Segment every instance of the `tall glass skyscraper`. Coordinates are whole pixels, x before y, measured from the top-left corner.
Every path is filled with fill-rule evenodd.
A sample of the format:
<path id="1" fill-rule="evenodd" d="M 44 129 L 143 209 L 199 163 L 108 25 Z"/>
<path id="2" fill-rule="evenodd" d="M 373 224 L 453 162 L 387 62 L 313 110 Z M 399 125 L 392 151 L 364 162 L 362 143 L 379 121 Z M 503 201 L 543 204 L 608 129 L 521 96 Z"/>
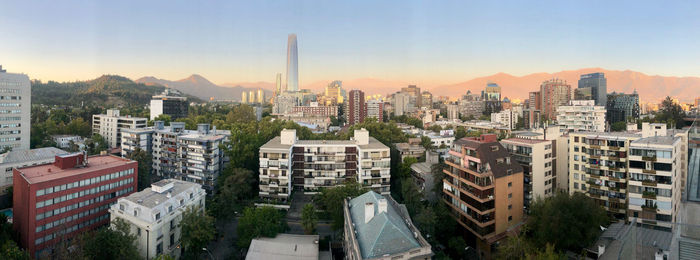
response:
<path id="1" fill-rule="evenodd" d="M 591 92 L 591 98 L 595 101 L 595 105 L 600 106 L 606 106 L 607 102 L 607 80 L 602 72 L 593 73 L 581 75 L 578 84 L 578 89 L 586 88 L 590 88 Z"/>
<path id="2" fill-rule="evenodd" d="M 296 34 L 289 34 L 288 39 L 287 62 L 287 74 L 286 91 L 294 92 L 299 91 L 298 80 L 298 62 L 297 41 Z"/>

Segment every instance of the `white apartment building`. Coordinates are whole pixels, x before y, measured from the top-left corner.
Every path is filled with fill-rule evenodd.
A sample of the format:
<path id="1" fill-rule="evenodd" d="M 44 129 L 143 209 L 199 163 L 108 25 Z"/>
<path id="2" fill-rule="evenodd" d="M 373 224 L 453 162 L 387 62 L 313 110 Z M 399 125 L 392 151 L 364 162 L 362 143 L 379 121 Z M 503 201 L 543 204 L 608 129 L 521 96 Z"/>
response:
<path id="1" fill-rule="evenodd" d="M 76 144 L 79 144 L 83 142 L 83 138 L 81 136 L 75 135 L 53 135 L 51 137 L 58 147 L 61 148 L 65 149 L 70 148 L 71 141 L 72 142 Z"/>
<path id="2" fill-rule="evenodd" d="M 555 141 L 536 139 L 510 138 L 499 141 L 509 152 L 512 159 L 523 167 L 524 179 L 523 192 L 524 190 L 524 198 L 523 202 L 526 212 L 529 210 L 529 205 L 538 198 L 544 199 L 553 195 L 557 188 L 557 178 L 554 147 Z"/>
<path id="3" fill-rule="evenodd" d="M 44 148 L 39 148 L 28 150 L 14 150 L 0 155 L 0 169 L 2 169 L 2 174 L 0 177 L 0 194 L 5 192 L 5 189 L 13 184 L 13 168 L 22 168 L 30 166 L 53 163 L 56 155 L 63 155 L 69 153 L 65 151 L 54 147 L 46 147 Z"/>
<path id="4" fill-rule="evenodd" d="M 136 245 L 140 255 L 146 259 L 152 259 L 160 255 L 169 255 L 177 259 L 181 256 L 181 239 L 182 231 L 178 224 L 182 221 L 183 212 L 191 206 L 204 212 L 206 194 L 199 184 L 173 179 L 165 179 L 152 184 L 151 187 L 118 199 L 117 203 L 111 206 L 109 210 L 112 221 L 118 218 L 123 220 L 130 224 L 130 232 L 136 236 Z"/>
<path id="5" fill-rule="evenodd" d="M 30 149 L 30 129 L 31 120 L 30 116 L 31 104 L 31 86 L 30 81 L 27 75 L 23 74 L 8 73 L 0 67 L 0 149 L 9 148 L 16 150 L 26 150 Z"/>
<path id="6" fill-rule="evenodd" d="M 384 118 L 383 116 L 384 106 L 384 102 L 380 100 L 372 99 L 374 100 L 368 100 L 366 103 L 366 107 L 367 111 L 366 116 L 368 118 L 375 118 L 378 122 L 382 122 Z"/>
<path id="7" fill-rule="evenodd" d="M 567 106 L 559 106 L 557 109 L 557 124 L 561 126 L 561 130 L 569 132 L 572 131 L 580 131 L 603 132 L 605 131 L 605 119 L 606 111 L 605 106 L 595 106 L 595 100 L 571 100 Z"/>
<path id="8" fill-rule="evenodd" d="M 522 113 L 516 113 L 518 112 L 512 109 L 507 109 L 500 112 L 495 113 L 491 113 L 491 122 L 493 123 L 497 123 L 505 126 L 509 129 L 511 130 L 516 129 L 516 126 L 518 122 L 518 117 L 522 115 Z"/>
<path id="9" fill-rule="evenodd" d="M 145 128 L 147 125 L 147 118 L 134 117 L 128 116 L 120 116 L 120 111 L 117 109 L 108 109 L 106 114 L 93 115 L 92 121 L 93 133 L 102 135 L 107 142 L 109 147 L 120 147 L 121 143 L 121 130 L 127 128 L 133 129 L 138 128 Z"/>
<path id="10" fill-rule="evenodd" d="M 315 195 L 319 188 L 340 186 L 347 180 L 354 180 L 363 186 L 384 194 L 389 194 L 390 168 L 390 157 L 389 148 L 369 135 L 366 129 L 355 130 L 352 140 L 298 140 L 294 129 L 284 129 L 279 137 L 274 138 L 260 148 L 260 193 L 260 197 L 272 201 L 286 201 L 291 194 L 292 189 Z"/>
<path id="11" fill-rule="evenodd" d="M 126 157 L 138 149 L 145 151 L 148 153 L 152 153 L 152 142 L 153 134 L 155 130 L 151 127 L 146 128 L 138 128 L 134 129 L 128 128 L 122 129 L 121 138 L 121 153 L 122 157 Z M 156 121 L 155 123 L 159 124 L 163 124 L 163 121 Z"/>

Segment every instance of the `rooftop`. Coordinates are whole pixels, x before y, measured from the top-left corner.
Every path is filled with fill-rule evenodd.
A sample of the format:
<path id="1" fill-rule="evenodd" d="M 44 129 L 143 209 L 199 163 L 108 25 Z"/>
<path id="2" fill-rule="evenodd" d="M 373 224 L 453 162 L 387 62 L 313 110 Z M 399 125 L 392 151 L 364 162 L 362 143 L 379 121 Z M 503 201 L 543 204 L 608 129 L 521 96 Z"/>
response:
<path id="1" fill-rule="evenodd" d="M 668 136 L 654 136 L 652 137 L 641 138 L 631 142 L 631 145 L 673 145 L 675 142 L 680 141 L 680 137 Z"/>
<path id="2" fill-rule="evenodd" d="M 293 146 L 291 145 L 281 144 L 281 137 L 279 136 L 277 136 L 273 138 L 265 144 L 260 147 L 260 149 L 289 149 Z"/>
<path id="3" fill-rule="evenodd" d="M 153 183 L 151 188 L 147 188 L 141 191 L 133 193 L 125 198 L 124 199 L 148 208 L 153 208 L 161 204 L 165 203 L 169 200 L 168 193 L 173 197 L 193 187 L 201 187 L 201 185 L 191 182 L 174 179 L 166 179 Z M 172 188 L 167 189 L 162 192 L 154 191 L 153 186 L 162 187 L 167 187 L 168 184 L 172 184 Z"/>
<path id="4" fill-rule="evenodd" d="M 305 235 L 283 234 L 278 234 L 275 238 L 261 237 L 252 240 L 246 256 L 246 260 L 268 259 L 283 260 L 291 260 L 295 259 L 304 260 L 319 260 L 319 235 Z"/>
<path id="5" fill-rule="evenodd" d="M 526 144 L 530 144 L 547 143 L 551 143 L 552 141 L 537 139 L 533 139 L 515 138 L 508 138 L 501 141 L 509 142 Z"/>
<path id="6" fill-rule="evenodd" d="M 88 157 L 88 163 L 86 167 L 80 167 L 63 169 L 53 164 L 46 164 L 21 168 L 17 169 L 29 183 L 40 183 L 83 174 L 110 168 L 123 165 L 132 164 L 136 165 L 138 162 L 127 159 L 111 155 L 96 155 Z"/>
<path id="7" fill-rule="evenodd" d="M 385 198 L 372 190 L 353 199 L 348 202 L 349 209 L 352 221 L 355 227 L 356 235 L 361 253 L 363 258 L 369 258 L 380 257 L 387 254 L 391 255 L 408 251 L 415 248 L 420 248 L 421 246 L 403 219 L 403 217 L 398 211 L 405 210 L 405 206 L 400 205 L 404 209 L 397 209 L 390 202 L 386 212 L 379 212 L 378 206 L 379 200 Z M 373 203 L 375 215 L 365 224 L 365 207 L 366 203 Z"/>
<path id="8" fill-rule="evenodd" d="M 51 159 L 58 155 L 69 154 L 65 151 L 54 147 L 46 147 L 44 148 L 39 148 L 28 150 L 24 150 L 10 151 L 6 153 L 0 155 L 0 164 L 6 164 L 19 162 L 34 161 L 40 160 Z"/>
<path id="9" fill-rule="evenodd" d="M 580 131 L 578 132 L 571 132 L 570 135 L 584 135 L 596 137 L 607 138 L 611 137 L 632 138 L 640 138 L 641 136 L 641 132 L 637 131 L 636 132 L 632 131 L 618 132 L 600 132 L 584 131 Z"/>

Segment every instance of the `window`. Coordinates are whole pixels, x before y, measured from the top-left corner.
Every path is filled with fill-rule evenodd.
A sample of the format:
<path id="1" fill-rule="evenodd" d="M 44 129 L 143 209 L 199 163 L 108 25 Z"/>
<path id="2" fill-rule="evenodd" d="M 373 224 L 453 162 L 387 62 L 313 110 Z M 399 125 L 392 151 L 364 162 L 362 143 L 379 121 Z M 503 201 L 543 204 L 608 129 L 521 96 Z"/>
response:
<path id="1" fill-rule="evenodd" d="M 176 235 L 172 234 L 170 236 L 170 247 L 173 247 L 175 243 L 175 236 Z"/>
<path id="2" fill-rule="evenodd" d="M 574 170 L 579 170 L 579 165 L 578 164 L 574 164 Z"/>
<path id="3" fill-rule="evenodd" d="M 508 216 L 508 221 L 512 221 L 512 216 Z"/>
<path id="4" fill-rule="evenodd" d="M 508 205 L 508 209 L 511 210 L 512 208 L 512 204 L 510 205 Z"/>
<path id="5" fill-rule="evenodd" d="M 157 244 L 156 255 L 158 255 L 162 254 L 163 250 L 163 246 L 161 241 L 160 243 Z"/>
<path id="6" fill-rule="evenodd" d="M 574 137 L 574 142 L 579 142 L 579 137 Z"/>
<path id="7" fill-rule="evenodd" d="M 175 220 L 171 220 L 170 223 L 170 229 L 173 230 L 175 228 L 174 221 Z"/>
<path id="8" fill-rule="evenodd" d="M 137 228 L 137 236 L 141 236 L 141 229 L 139 228 Z"/>
<path id="9" fill-rule="evenodd" d="M 133 214 L 135 217 L 138 216 L 138 211 L 135 209 L 133 212 Z"/>
<path id="10" fill-rule="evenodd" d="M 579 184 L 575 182 L 574 185 L 574 189 L 578 189 L 579 188 Z"/>
<path id="11" fill-rule="evenodd" d="M 193 199 L 193 193 L 190 193 L 189 196 L 190 199 Z"/>
<path id="12" fill-rule="evenodd" d="M 169 205 L 168 210 L 168 212 L 172 212 L 173 210 L 173 206 L 171 205 Z"/>
<path id="13" fill-rule="evenodd" d="M 508 196 L 508 198 L 512 198 L 512 193 L 509 193 Z"/>
<path id="14" fill-rule="evenodd" d="M 155 216 L 155 220 L 159 220 L 161 216 L 160 213 L 156 213 Z"/>
<path id="15" fill-rule="evenodd" d="M 508 187 L 512 187 L 512 182 L 509 182 L 508 185 Z"/>

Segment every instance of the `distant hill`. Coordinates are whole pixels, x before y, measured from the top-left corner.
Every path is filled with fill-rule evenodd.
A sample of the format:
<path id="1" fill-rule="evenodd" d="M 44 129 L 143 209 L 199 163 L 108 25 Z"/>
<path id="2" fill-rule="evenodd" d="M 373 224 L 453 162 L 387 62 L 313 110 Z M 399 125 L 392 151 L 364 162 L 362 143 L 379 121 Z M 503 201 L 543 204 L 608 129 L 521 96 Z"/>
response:
<path id="1" fill-rule="evenodd" d="M 143 77 L 136 80 L 136 82 L 148 85 L 157 84 L 178 90 L 183 93 L 197 97 L 203 100 L 209 100 L 212 98 L 215 100 L 233 100 L 240 101 L 243 91 L 255 90 L 259 88 L 266 89 L 266 96 L 270 97 L 272 93 L 271 89 L 272 87 L 265 84 L 261 85 L 255 85 L 245 86 L 238 84 L 230 86 L 220 86 L 213 83 L 200 75 L 194 74 L 184 79 L 174 81 L 152 77 Z"/>
<path id="2" fill-rule="evenodd" d="M 629 70 L 621 71 L 598 68 L 584 68 L 586 69 L 571 70 L 552 73 L 537 73 L 520 76 L 515 76 L 504 73 L 500 73 L 463 82 L 454 84 L 434 87 L 429 89 L 434 95 L 438 95 L 455 97 L 463 94 L 470 90 L 474 93 L 480 93 L 489 81 L 501 85 L 503 96 L 511 98 L 526 98 L 529 92 L 539 90 L 540 83 L 547 79 L 558 78 L 566 80 L 573 88 L 577 88 L 578 80 L 581 74 L 597 72 L 604 72 L 607 79 L 607 92 L 617 92 L 632 93 L 636 88 L 642 102 L 657 102 L 668 96 L 675 97 L 682 101 L 691 101 L 696 97 L 700 96 L 700 77 L 684 77 L 649 75 Z"/>
<path id="3" fill-rule="evenodd" d="M 45 83 L 36 80 L 32 81 L 32 104 L 60 105 L 78 105 L 82 102 L 86 105 L 103 105 L 108 106 L 115 105 L 147 105 L 153 95 L 161 92 L 166 88 L 159 85 L 149 85 L 136 83 L 125 77 L 114 75 L 105 75 L 96 79 L 87 81 L 67 82 L 62 83 L 51 81 Z"/>

